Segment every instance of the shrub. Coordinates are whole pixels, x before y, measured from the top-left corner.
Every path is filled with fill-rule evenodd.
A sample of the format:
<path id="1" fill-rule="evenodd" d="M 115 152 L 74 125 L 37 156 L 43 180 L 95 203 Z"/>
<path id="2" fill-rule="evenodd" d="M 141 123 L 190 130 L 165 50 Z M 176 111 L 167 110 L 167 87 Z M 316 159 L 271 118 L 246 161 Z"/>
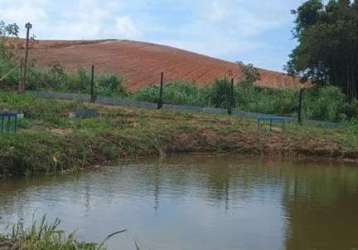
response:
<path id="1" fill-rule="evenodd" d="M 212 86 L 208 87 L 208 94 L 209 104 L 217 108 L 228 108 L 230 104 L 231 92 L 231 85 L 230 83 L 227 79 L 223 78 L 221 79 L 216 79 Z"/>
<path id="2" fill-rule="evenodd" d="M 348 104 L 345 96 L 339 88 L 332 86 L 328 86 L 324 87 L 318 87 L 309 90 L 305 92 L 303 106 L 305 116 L 310 119 L 323 120 L 337 121 L 341 121 L 347 118 L 345 112 L 349 109 L 354 107 Z"/>
<path id="3" fill-rule="evenodd" d="M 354 120 L 358 119 L 358 100 L 354 100 L 350 103 L 345 103 L 344 108 L 344 113 L 348 119 L 350 119 Z"/>
<path id="4" fill-rule="evenodd" d="M 67 250 L 105 250 L 103 243 L 99 245 L 93 243 L 81 242 L 76 239 L 74 233 L 72 233 L 67 236 L 63 231 L 58 228 L 60 224 L 60 220 L 56 219 L 52 224 L 46 223 L 46 217 L 43 217 L 42 221 L 39 223 L 34 222 L 33 225 L 26 229 L 23 224 L 19 223 L 13 226 L 10 234 L 3 236 L 0 235 L 0 241 L 6 241 L 12 245 L 10 249 L 37 250 L 56 250 L 60 249 Z"/>
<path id="5" fill-rule="evenodd" d="M 27 85 L 27 89 L 32 90 L 51 90 L 63 92 L 71 92 L 89 94 L 91 86 L 90 88 L 91 77 L 90 72 L 82 68 L 79 69 L 75 72 L 66 72 L 62 66 L 58 64 L 55 64 L 48 68 L 39 68 L 34 66 L 29 69 L 29 75 Z M 95 90 L 97 95 L 110 96 L 123 96 L 127 95 L 127 90 L 123 83 L 123 77 L 112 74 L 100 74 L 95 76 Z"/>
<path id="6" fill-rule="evenodd" d="M 19 69 L 15 67 L 17 66 L 15 59 L 15 58 L 12 53 L 9 52 L 5 47 L 4 43 L 0 39 L 0 78 L 2 78 L 6 76 L 3 80 L 4 81 L 0 82 L 2 88 L 11 88 L 18 85 L 17 84 L 19 79 Z M 12 72 L 13 73 L 9 74 L 8 73 L 12 71 Z"/>
<path id="7" fill-rule="evenodd" d="M 123 84 L 123 79 L 121 76 L 117 76 L 112 74 L 102 74 L 104 75 L 99 75 L 96 79 L 96 90 L 97 94 L 107 96 L 124 96 L 128 95 L 126 87 Z"/>
<path id="8" fill-rule="evenodd" d="M 204 91 L 197 86 L 194 82 L 177 81 L 167 83 L 164 87 L 163 98 L 164 103 L 169 104 L 181 104 L 202 106 L 207 105 L 205 95 L 203 95 Z M 152 86 L 147 86 L 139 90 L 132 95 L 132 98 L 139 101 L 158 102 L 159 98 L 159 92 L 160 90 L 158 85 L 150 85 Z"/>
<path id="9" fill-rule="evenodd" d="M 261 88 L 251 85 L 245 83 L 241 84 L 240 82 L 236 88 L 236 96 L 237 106 L 239 110 L 253 112 L 273 114 L 284 115 L 289 115 L 295 112 L 297 105 L 297 96 L 296 91 L 292 90 L 277 90 L 265 88 Z"/>
<path id="10" fill-rule="evenodd" d="M 265 88 L 254 86 L 251 81 L 244 80 L 234 85 L 235 108 L 242 111 L 270 114 L 296 116 L 298 107 L 298 90 L 288 89 L 282 90 Z M 345 95 L 338 88 L 331 86 L 309 89 L 305 91 L 303 103 L 303 111 L 306 119 L 310 119 L 334 121 L 341 121 L 355 117 L 358 118 L 358 101 L 355 101 L 350 104 L 347 103 Z M 200 106 L 208 106 L 220 108 L 227 108 L 229 103 L 231 88 L 230 82 L 222 78 L 217 80 L 211 85 L 203 88 L 197 87 L 194 83 L 177 81 L 165 85 L 164 92 L 164 102 L 174 104 L 184 104 Z M 156 85 L 141 88 L 131 96 L 136 100 L 152 102 L 157 102 L 159 95 L 159 87 Z"/>
<path id="11" fill-rule="evenodd" d="M 66 92 L 90 93 L 90 83 L 91 77 L 89 71 L 82 68 L 79 69 L 75 72 L 68 72 L 59 64 L 54 64 L 49 67 L 42 68 L 37 66 L 35 61 L 29 62 L 28 75 L 26 86 L 26 90 L 50 90 Z M 20 79 L 20 69 L 17 61 L 15 57 L 4 45 L 4 41 L 0 39 L 0 79 L 6 76 L 1 83 L 0 88 L 16 90 Z M 123 77 L 112 74 L 97 74 L 95 80 L 97 95 L 114 96 L 122 96 L 127 95 L 127 90 L 123 83 L 124 82 Z"/>
<path id="12" fill-rule="evenodd" d="M 159 98 L 159 88 L 157 85 L 153 85 L 151 86 L 147 86 L 140 89 L 134 93 L 133 92 L 132 98 L 135 100 L 140 101 L 153 102 L 158 102 Z"/>

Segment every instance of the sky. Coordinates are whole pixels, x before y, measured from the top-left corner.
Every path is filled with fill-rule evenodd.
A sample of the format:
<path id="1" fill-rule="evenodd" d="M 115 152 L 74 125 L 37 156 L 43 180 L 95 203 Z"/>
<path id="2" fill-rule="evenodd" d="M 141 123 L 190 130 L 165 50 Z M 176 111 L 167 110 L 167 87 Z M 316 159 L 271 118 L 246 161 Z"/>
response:
<path id="1" fill-rule="evenodd" d="M 17 22 L 22 29 L 26 21 L 30 21 L 33 25 L 32 31 L 38 39 L 124 39 L 151 42 L 168 45 L 234 62 L 239 61 L 246 63 L 251 63 L 258 67 L 275 70 L 282 71 L 290 53 L 296 44 L 291 32 L 294 24 L 294 16 L 290 15 L 290 10 L 296 9 L 304 0 L 160 0 L 4 0 L 0 0 L 0 19 L 8 23 Z M 24 28 L 20 34 L 24 37 Z"/>

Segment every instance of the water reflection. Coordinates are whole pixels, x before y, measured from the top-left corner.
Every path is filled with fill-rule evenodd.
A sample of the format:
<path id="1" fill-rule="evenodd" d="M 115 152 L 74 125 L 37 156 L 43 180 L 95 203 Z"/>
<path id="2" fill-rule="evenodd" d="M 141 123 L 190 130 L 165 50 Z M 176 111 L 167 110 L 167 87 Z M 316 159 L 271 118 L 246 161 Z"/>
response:
<path id="1" fill-rule="evenodd" d="M 313 169 L 308 165 L 299 168 L 295 168 L 287 176 L 285 191 L 283 198 L 283 203 L 286 209 L 289 220 L 289 231 L 287 232 L 286 249 L 292 250 L 309 249 L 326 250 L 345 249 L 349 250 L 358 249 L 358 174 L 357 169 L 353 168 L 332 166 L 319 169 Z"/>
<path id="2" fill-rule="evenodd" d="M 358 168 L 325 163 L 299 162 L 276 162 L 223 155 L 225 156 L 177 156 L 162 160 L 150 160 L 137 163 L 123 164 L 119 167 L 111 167 L 103 170 L 84 173 L 78 176 L 50 177 L 2 182 L 0 186 L 0 223 L 4 224 L 22 218 L 30 222 L 34 213 L 39 215 L 46 214 L 51 218 L 60 217 L 63 221 L 63 227 L 67 230 L 77 229 L 81 239 L 101 241 L 107 234 L 126 227 L 130 232 L 112 240 L 109 244 L 110 249 L 133 249 L 134 240 L 138 241 L 144 249 L 270 249 L 286 249 L 290 250 L 307 249 L 351 249 L 358 248 L 358 177 Z"/>

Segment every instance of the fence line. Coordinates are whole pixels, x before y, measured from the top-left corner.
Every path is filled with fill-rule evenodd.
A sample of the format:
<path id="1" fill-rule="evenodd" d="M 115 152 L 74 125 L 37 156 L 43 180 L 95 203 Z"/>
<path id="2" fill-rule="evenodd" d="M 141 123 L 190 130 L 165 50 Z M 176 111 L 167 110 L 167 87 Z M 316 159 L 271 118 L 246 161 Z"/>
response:
<path id="1" fill-rule="evenodd" d="M 96 103 L 104 105 L 119 106 L 139 108 L 146 109 L 158 109 L 158 103 L 153 103 L 141 101 L 137 101 L 122 97 L 113 97 L 97 96 Z M 63 93 L 56 92 L 38 91 L 28 91 L 28 93 L 36 97 L 53 98 L 59 99 L 79 101 L 88 102 L 91 100 L 91 96 L 87 94 Z M 163 103 L 163 109 L 175 111 L 185 111 L 201 113 L 216 114 L 227 114 L 227 109 L 219 108 L 202 107 L 189 105 L 183 105 L 167 104 Z M 277 117 L 282 118 L 288 120 L 295 120 L 294 118 L 290 117 L 281 116 L 264 114 L 259 113 L 238 111 L 233 111 L 233 115 L 240 116 L 240 117 L 256 119 L 260 116 L 271 117 Z"/>
<path id="2" fill-rule="evenodd" d="M 126 107 L 146 109 L 150 109 L 154 110 L 158 108 L 158 103 L 152 103 L 148 102 L 131 100 L 131 99 L 123 97 L 113 97 L 97 96 L 96 102 L 97 104 Z M 188 105 L 181 105 L 167 104 L 163 103 L 162 109 L 166 110 L 188 112 L 200 113 L 215 114 L 227 114 L 227 109 L 219 108 L 203 107 Z M 37 91 L 28 91 L 28 93 L 36 97 L 51 98 L 79 101 L 86 102 L 90 102 L 91 96 L 86 94 L 64 93 L 57 92 Z M 251 112 L 237 111 L 233 111 L 232 115 L 243 118 L 252 119 L 256 119 L 260 117 L 273 118 L 280 118 L 285 120 L 288 122 L 295 122 L 297 119 L 293 117 L 275 115 Z M 310 120 L 306 120 L 305 123 L 316 126 L 320 126 L 330 128 L 334 128 L 339 127 L 339 123 L 320 121 Z"/>

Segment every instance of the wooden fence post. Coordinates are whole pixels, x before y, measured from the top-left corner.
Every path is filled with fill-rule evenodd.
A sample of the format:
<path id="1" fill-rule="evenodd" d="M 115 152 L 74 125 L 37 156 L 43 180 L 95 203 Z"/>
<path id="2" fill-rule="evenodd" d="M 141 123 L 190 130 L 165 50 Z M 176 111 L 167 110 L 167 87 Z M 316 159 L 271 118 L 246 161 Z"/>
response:
<path id="1" fill-rule="evenodd" d="M 94 75 L 95 73 L 95 67 L 93 64 L 91 67 L 91 84 L 90 95 L 90 99 L 91 103 L 95 103 L 96 102 L 95 87 Z"/>
<path id="2" fill-rule="evenodd" d="M 159 96 L 158 105 L 158 109 L 161 109 L 163 106 L 163 97 L 164 81 L 164 72 L 161 73 L 160 89 Z"/>

